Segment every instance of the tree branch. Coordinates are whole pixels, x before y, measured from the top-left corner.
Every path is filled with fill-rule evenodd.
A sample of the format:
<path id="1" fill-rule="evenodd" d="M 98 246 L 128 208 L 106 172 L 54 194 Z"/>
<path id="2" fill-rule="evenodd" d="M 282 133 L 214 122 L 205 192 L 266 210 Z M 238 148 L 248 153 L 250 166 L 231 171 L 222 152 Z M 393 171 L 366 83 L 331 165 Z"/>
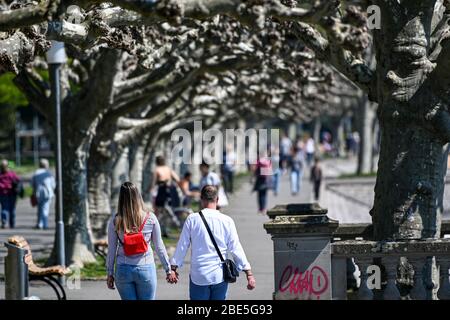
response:
<path id="1" fill-rule="evenodd" d="M 31 5 L 17 9 L 0 11 L 0 31 L 7 31 L 16 28 L 27 27 L 36 24 L 40 23 L 48 19 L 57 9 L 57 5 L 59 1 L 45 0 L 40 3 L 36 5 Z"/>
<path id="2" fill-rule="evenodd" d="M 346 50 L 339 46 L 333 45 L 326 39 L 315 29 L 310 25 L 303 23 L 292 23 L 293 31 L 297 37 L 301 40 L 310 48 L 314 51 L 319 59 L 325 62 L 329 63 L 368 94 L 371 99 L 375 101 L 376 93 L 376 79 L 375 74 L 363 60 L 355 57 L 349 50 Z"/>
<path id="3" fill-rule="evenodd" d="M 54 113 L 51 106 L 51 103 L 49 98 L 39 85 L 37 85 L 29 71 L 22 69 L 17 76 L 13 80 L 16 86 L 19 87 L 28 100 L 39 112 L 42 115 L 46 118 L 49 123 L 54 123 Z"/>

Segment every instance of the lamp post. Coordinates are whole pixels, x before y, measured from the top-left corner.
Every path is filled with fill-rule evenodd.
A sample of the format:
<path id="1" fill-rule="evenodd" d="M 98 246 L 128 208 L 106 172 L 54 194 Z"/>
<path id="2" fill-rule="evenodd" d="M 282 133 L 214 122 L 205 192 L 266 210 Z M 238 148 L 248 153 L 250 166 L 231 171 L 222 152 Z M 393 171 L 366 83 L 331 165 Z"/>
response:
<path id="1" fill-rule="evenodd" d="M 46 55 L 49 68 L 49 73 L 51 85 L 51 100 L 55 111 L 56 137 L 56 169 L 57 191 L 57 208 L 55 217 L 56 223 L 56 230 L 55 239 L 57 258 L 57 263 L 60 265 L 65 266 L 65 248 L 64 233 L 63 210 L 63 195 L 62 174 L 61 133 L 61 108 L 60 79 L 60 73 L 61 65 L 67 61 L 67 57 L 65 53 L 64 43 L 55 41 L 52 41 L 52 46 Z"/>

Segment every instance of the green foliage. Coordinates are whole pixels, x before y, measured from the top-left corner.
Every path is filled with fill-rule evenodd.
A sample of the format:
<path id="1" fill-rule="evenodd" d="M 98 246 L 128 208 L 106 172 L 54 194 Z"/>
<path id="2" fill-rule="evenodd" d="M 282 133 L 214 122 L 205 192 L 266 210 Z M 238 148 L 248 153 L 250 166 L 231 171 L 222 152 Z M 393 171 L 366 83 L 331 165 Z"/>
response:
<path id="1" fill-rule="evenodd" d="M 82 279 L 92 279 L 105 278 L 107 274 L 105 261 L 102 257 L 98 256 L 96 256 L 96 262 L 92 263 L 86 263 L 80 271 L 81 280 Z"/>
<path id="2" fill-rule="evenodd" d="M 21 91 L 15 86 L 13 82 L 14 74 L 10 73 L 6 73 L 0 76 L 0 105 L 19 106 L 24 105 L 28 105 L 28 101 Z M 0 108 L 3 109 L 3 107 Z"/>
<path id="3" fill-rule="evenodd" d="M 32 159 L 23 159 L 21 165 L 22 166 L 16 166 L 15 162 L 14 161 L 10 161 L 8 166 L 18 174 L 21 175 L 28 175 L 33 173 L 37 168 L 37 167 Z M 49 158 L 51 159 L 48 159 L 50 163 L 50 167 L 53 168 L 55 167 L 55 161 L 53 158 Z"/>
<path id="4" fill-rule="evenodd" d="M 18 88 L 13 83 L 14 74 L 10 73 L 6 73 L 0 76 L 0 151 L 9 151 L 12 145 L 11 139 L 15 125 L 15 119 L 16 109 L 20 106 L 25 106 L 29 104 L 26 98 Z"/>

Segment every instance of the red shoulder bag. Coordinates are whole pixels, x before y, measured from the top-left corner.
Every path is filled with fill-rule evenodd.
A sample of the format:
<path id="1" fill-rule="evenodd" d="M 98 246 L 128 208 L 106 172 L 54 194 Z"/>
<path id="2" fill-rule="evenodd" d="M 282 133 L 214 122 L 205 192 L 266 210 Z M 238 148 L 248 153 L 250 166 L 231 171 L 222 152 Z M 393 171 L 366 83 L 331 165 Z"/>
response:
<path id="1" fill-rule="evenodd" d="M 126 256 L 141 254 L 145 253 L 148 249 L 148 245 L 142 232 L 143 229 L 149 217 L 149 213 L 147 213 L 144 220 L 139 229 L 137 233 L 124 233 L 123 242 L 119 240 L 123 246 L 124 252 Z"/>

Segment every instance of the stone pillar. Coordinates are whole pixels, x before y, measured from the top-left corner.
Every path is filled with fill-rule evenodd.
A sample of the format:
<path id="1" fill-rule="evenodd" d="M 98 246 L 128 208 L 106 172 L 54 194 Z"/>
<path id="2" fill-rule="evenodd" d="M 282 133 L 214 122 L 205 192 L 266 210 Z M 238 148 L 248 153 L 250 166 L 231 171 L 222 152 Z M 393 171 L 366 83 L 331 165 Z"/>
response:
<path id="1" fill-rule="evenodd" d="M 317 204 L 290 204 L 286 205 L 277 205 L 267 213 L 272 220 L 264 224 L 266 231 L 271 234 L 274 245 L 274 266 L 275 286 L 273 296 L 274 300 L 332 300 L 332 266 L 330 246 L 332 235 L 338 226 L 338 222 L 327 217 L 327 209 L 322 208 Z"/>

